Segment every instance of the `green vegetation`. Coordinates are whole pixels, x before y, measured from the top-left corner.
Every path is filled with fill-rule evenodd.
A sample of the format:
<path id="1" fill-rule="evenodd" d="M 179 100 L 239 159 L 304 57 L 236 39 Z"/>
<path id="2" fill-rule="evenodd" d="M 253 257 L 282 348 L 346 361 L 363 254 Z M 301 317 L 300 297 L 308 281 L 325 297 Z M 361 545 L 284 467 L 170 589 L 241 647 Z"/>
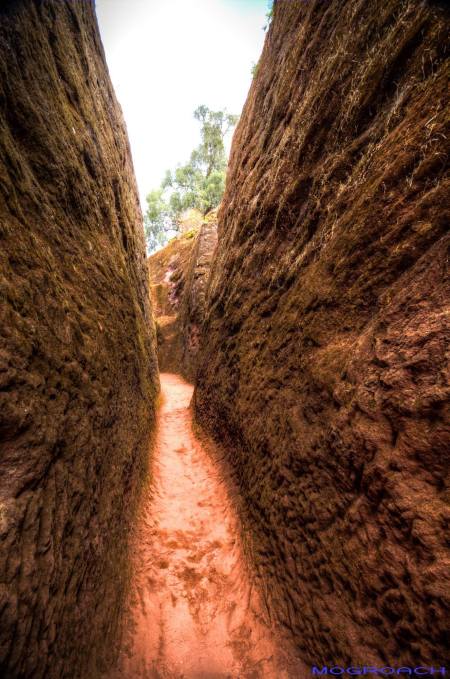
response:
<path id="1" fill-rule="evenodd" d="M 167 243 L 169 231 L 177 231 L 180 217 L 187 209 L 194 208 L 200 210 L 203 215 L 219 205 L 224 191 L 227 161 L 224 142 L 226 136 L 236 124 L 238 117 L 223 111 L 212 111 L 203 105 L 196 109 L 193 116 L 201 123 L 201 144 L 192 151 L 189 162 L 178 167 L 173 171 L 168 170 L 159 188 L 151 191 L 146 198 L 148 207 L 144 219 L 145 233 L 148 252 L 152 252 Z"/>
<path id="2" fill-rule="evenodd" d="M 196 234 L 199 231 L 196 229 L 190 229 L 190 230 L 184 233 L 184 238 L 189 239 L 193 238 Z"/>
<path id="3" fill-rule="evenodd" d="M 266 31 L 270 25 L 271 22 L 273 17 L 273 0 L 270 0 L 268 4 L 268 12 L 267 10 L 266 17 L 267 23 L 263 28 L 264 31 Z"/>

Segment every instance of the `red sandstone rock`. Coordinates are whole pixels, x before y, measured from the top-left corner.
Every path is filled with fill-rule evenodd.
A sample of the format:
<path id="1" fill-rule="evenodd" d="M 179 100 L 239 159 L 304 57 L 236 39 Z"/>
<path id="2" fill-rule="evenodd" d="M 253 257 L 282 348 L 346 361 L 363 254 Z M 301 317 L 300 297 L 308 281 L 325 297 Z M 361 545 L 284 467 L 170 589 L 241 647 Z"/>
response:
<path id="1" fill-rule="evenodd" d="M 91 0 L 6 1 L 0 7 L 0 291 L 2 301 L 0 328 L 0 676 L 10 679 L 94 678 L 114 657 L 127 571 L 127 539 L 145 466 L 157 384 L 157 368 L 151 325 L 141 217 L 125 128 L 109 79 Z"/>
<path id="2" fill-rule="evenodd" d="M 289 631 L 303 660 L 314 664 L 442 663 L 445 657 L 450 585 L 446 534 L 449 518 L 447 485 L 449 468 L 448 283 L 448 127 L 446 119 L 448 64 L 445 59 L 450 13 L 442 2 L 278 0 L 256 75 L 234 137 L 227 188 L 219 216 L 219 242 L 211 276 L 202 356 L 195 395 L 196 419 L 224 445 L 245 502 L 246 518 L 253 530 L 254 558 L 276 617 Z"/>
<path id="3" fill-rule="evenodd" d="M 182 234 L 174 239 L 165 247 L 148 258 L 151 296 L 156 318 L 158 345 L 158 359 L 160 370 L 179 373 L 192 382 L 195 378 L 205 306 L 206 293 L 211 263 L 217 239 L 217 225 L 216 212 L 213 211 L 191 229 L 185 228 L 189 225 L 184 222 Z"/>

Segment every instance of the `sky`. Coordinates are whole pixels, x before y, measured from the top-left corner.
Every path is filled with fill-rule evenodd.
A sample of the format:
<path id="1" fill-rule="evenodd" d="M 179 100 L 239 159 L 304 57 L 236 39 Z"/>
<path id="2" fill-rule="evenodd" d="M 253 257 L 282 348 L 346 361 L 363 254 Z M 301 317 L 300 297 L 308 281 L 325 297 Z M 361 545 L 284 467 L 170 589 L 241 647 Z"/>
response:
<path id="1" fill-rule="evenodd" d="M 267 0 L 96 0 L 97 15 L 110 75 L 126 121 L 142 207 L 145 211 L 145 196 L 153 189 L 158 187 L 166 171 L 188 161 L 191 151 L 200 141 L 199 124 L 193 117 L 193 112 L 201 103 L 213 110 L 227 109 L 231 113 L 241 113 L 251 82 L 251 67 L 257 62 L 262 49 L 265 35 L 262 27 L 266 24 Z"/>

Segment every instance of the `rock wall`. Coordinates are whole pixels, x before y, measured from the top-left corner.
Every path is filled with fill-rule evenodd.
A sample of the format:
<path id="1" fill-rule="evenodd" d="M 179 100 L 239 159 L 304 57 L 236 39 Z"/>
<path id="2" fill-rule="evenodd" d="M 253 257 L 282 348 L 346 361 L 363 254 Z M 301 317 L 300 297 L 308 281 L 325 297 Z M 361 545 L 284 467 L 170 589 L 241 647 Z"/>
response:
<path id="1" fill-rule="evenodd" d="M 450 589 L 445 531 L 449 519 L 447 485 L 449 466 L 448 394 L 449 382 L 446 352 L 448 345 L 448 195 L 446 107 L 448 64 L 445 60 L 450 13 L 444 3 L 384 0 L 277 1 L 254 81 L 233 141 L 227 187 L 219 217 L 219 243 L 210 281 L 204 348 L 194 399 L 197 419 L 225 448 L 243 496 L 253 535 L 254 559 L 275 616 L 294 638 L 299 654 L 310 664 L 443 663 Z"/>
<path id="2" fill-rule="evenodd" d="M 159 366 L 162 372 L 172 372 L 181 374 L 192 383 L 195 379 L 200 345 L 201 330 L 204 318 L 206 293 L 212 259 L 217 239 L 217 216 L 214 210 L 204 218 L 199 226 L 188 230 L 184 223 L 181 235 L 171 241 L 167 246 L 148 258 L 151 296 L 156 316 Z"/>
<path id="3" fill-rule="evenodd" d="M 217 213 L 214 211 L 208 214 L 200 227 L 194 242 L 187 269 L 185 289 L 180 310 L 180 335 L 182 339 L 181 354 L 181 372 L 190 382 L 195 382 L 198 361 L 201 348 L 201 336 L 205 313 L 206 297 L 210 272 L 217 240 Z"/>
<path id="4" fill-rule="evenodd" d="M 146 462 L 157 387 L 157 369 L 149 301 L 141 216 L 124 123 L 108 75 L 91 0 L 9 0 L 0 6 L 0 285 L 2 298 L 0 329 L 0 676 L 10 679 L 96 678 L 113 658 L 127 578 L 126 543 Z"/>
<path id="5" fill-rule="evenodd" d="M 180 332 L 179 314 L 181 302 L 184 292 L 190 257 L 192 252 L 196 233 L 191 230 L 173 240 L 166 246 L 147 259 L 150 283 L 150 293 L 155 315 L 157 333 L 158 364 L 161 372 L 179 373 L 181 369 L 182 339 Z"/>

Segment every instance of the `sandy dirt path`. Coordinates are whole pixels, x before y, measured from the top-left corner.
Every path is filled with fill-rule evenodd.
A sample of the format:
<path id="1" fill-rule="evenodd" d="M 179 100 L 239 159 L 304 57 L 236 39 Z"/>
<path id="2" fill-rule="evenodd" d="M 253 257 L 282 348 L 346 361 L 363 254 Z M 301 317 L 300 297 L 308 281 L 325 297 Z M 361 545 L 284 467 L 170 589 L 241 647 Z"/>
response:
<path id="1" fill-rule="evenodd" d="M 122 655 L 118 677 L 133 679 L 287 679 L 301 677 L 297 670 L 287 669 L 287 661 L 277 649 L 270 630 L 263 624 L 260 605 L 255 589 L 251 587 L 240 548 L 237 518 L 218 470 L 192 431 L 189 406 L 193 388 L 178 376 L 162 374 L 162 403 L 159 413 L 156 447 L 153 455 L 151 496 L 145 501 L 144 510 L 137 533 L 133 567 L 134 600 L 128 632 L 127 650 Z"/>

